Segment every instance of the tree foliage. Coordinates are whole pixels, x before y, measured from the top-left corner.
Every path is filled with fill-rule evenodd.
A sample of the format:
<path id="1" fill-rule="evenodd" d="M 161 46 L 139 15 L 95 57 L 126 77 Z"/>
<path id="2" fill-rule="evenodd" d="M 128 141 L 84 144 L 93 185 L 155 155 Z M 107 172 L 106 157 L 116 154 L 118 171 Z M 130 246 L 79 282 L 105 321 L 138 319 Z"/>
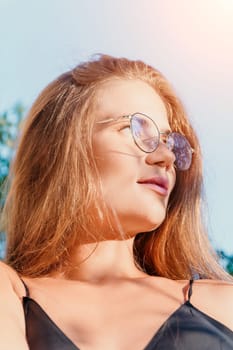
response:
<path id="1" fill-rule="evenodd" d="M 5 195 L 6 195 L 4 186 L 8 175 L 11 161 L 14 155 L 14 149 L 15 151 L 17 137 L 19 130 L 19 125 L 22 120 L 24 112 L 24 108 L 21 103 L 17 103 L 13 108 L 7 111 L 0 113 L 0 212 L 4 204 L 5 199 Z M 5 237 L 4 232 L 0 231 L 0 259 L 4 257 L 5 243 Z"/>
<path id="2" fill-rule="evenodd" d="M 233 276 L 233 255 L 226 254 L 224 251 L 221 250 L 217 251 L 217 252 L 220 258 L 220 262 L 221 260 L 223 265 L 225 269 L 225 270 Z"/>
<path id="3" fill-rule="evenodd" d="M 8 175 L 9 171 L 10 163 L 14 154 L 15 145 L 19 129 L 19 126 L 22 119 L 23 118 L 24 108 L 21 103 L 17 103 L 13 108 L 0 114 L 0 185 L 1 189 L 0 194 L 0 207 L 3 207 L 5 197 L 3 189 L 3 185 Z"/>

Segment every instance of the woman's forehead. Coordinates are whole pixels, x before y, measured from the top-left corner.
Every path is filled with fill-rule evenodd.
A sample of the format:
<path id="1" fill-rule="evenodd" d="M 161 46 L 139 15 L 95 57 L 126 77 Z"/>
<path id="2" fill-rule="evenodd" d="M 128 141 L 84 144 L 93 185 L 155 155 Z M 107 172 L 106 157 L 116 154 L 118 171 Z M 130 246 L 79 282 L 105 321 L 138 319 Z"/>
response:
<path id="1" fill-rule="evenodd" d="M 96 119 L 101 120 L 105 118 L 116 118 L 123 115 L 132 114 L 136 112 L 141 112 L 151 117 L 156 123 L 161 124 L 161 128 L 167 128 L 169 124 L 167 117 L 167 111 L 164 102 L 155 90 L 150 85 L 143 81 L 135 79 L 113 79 L 106 82 L 98 89 L 96 96 Z"/>

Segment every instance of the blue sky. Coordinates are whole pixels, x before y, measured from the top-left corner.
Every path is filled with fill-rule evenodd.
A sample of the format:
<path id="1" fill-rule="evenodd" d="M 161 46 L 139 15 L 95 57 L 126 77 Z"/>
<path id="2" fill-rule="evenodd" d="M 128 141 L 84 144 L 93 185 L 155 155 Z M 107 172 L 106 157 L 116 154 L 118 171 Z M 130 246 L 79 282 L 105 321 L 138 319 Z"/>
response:
<path id="1" fill-rule="evenodd" d="M 22 101 L 28 108 L 44 86 L 59 74 L 96 53 L 108 53 L 114 55 L 142 59 L 159 69 L 171 82 L 182 100 L 199 136 L 203 150 L 207 207 L 204 212 L 214 247 L 222 248 L 233 254 L 232 210 L 233 188 L 233 63 L 233 0 L 142 0 L 41 0 L 37 2 L 26 0 L 0 0 L 0 110 L 9 109 L 16 101 Z"/>

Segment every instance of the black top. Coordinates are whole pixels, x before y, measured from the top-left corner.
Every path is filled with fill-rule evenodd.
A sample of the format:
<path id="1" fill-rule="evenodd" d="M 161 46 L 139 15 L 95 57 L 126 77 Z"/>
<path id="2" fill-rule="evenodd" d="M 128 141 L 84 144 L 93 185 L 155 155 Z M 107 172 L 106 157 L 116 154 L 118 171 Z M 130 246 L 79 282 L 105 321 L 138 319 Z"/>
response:
<path id="1" fill-rule="evenodd" d="M 196 308 L 191 304 L 190 300 L 192 293 L 193 280 L 191 280 L 189 285 L 188 300 L 177 309 L 163 324 L 143 350 L 233 350 L 233 332 L 224 325 Z M 27 294 L 23 299 L 23 306 L 25 315 L 26 327 L 26 335 L 30 350 L 80 350 L 58 327 L 50 318 L 37 302 L 30 298 L 27 286 L 25 285 Z"/>

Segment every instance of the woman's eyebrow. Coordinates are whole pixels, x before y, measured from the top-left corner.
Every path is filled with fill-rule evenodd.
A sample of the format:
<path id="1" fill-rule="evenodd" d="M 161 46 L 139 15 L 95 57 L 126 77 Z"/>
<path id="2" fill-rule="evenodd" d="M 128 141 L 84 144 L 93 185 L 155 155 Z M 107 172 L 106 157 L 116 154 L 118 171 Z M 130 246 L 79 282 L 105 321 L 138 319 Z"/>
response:
<path id="1" fill-rule="evenodd" d="M 107 118 L 104 118 L 95 122 L 98 124 L 102 124 L 107 123 L 113 121 L 115 121 L 115 119 L 111 117 Z"/>
<path id="2" fill-rule="evenodd" d="M 102 119 L 98 121 L 96 121 L 96 123 L 101 124 L 103 124 L 109 122 L 119 121 L 125 117 L 124 115 L 119 115 L 121 116 L 115 116 L 117 117 L 110 116 Z"/>

